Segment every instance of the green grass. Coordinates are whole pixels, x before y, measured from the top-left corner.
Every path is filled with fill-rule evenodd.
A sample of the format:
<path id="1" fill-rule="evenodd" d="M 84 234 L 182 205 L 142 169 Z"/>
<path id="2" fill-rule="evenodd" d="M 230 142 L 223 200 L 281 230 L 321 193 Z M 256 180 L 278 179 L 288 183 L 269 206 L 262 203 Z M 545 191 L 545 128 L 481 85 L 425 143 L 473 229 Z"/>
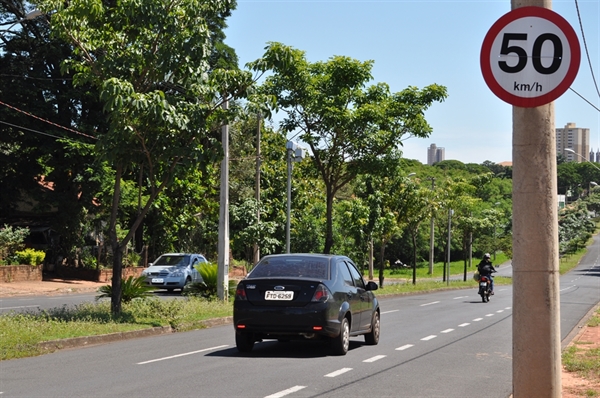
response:
<path id="1" fill-rule="evenodd" d="M 41 312 L 31 312 L 23 314 L 12 313 L 0 316 L 0 360 L 4 360 L 39 355 L 46 352 L 39 347 L 39 343 L 55 340 L 137 330 L 159 326 L 169 326 L 178 331 L 183 331 L 199 328 L 203 320 L 228 316 L 232 315 L 232 304 L 196 298 L 181 300 L 163 300 L 154 297 L 133 300 L 122 304 L 122 314 L 118 317 L 111 316 L 109 301 L 80 304 L 71 310 L 64 307 Z"/>

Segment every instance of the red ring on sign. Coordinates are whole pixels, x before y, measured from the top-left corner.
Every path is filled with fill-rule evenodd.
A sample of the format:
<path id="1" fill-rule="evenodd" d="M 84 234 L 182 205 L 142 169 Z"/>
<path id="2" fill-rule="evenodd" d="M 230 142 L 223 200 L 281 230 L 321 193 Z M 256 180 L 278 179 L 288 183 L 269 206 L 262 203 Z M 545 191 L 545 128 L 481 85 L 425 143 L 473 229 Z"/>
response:
<path id="1" fill-rule="evenodd" d="M 578 72 L 580 62 L 581 52 L 577 35 L 570 25 L 563 17 L 551 10 L 543 7 L 528 6 L 515 9 L 505 14 L 494 23 L 484 38 L 480 55 L 480 64 L 483 76 L 486 83 L 493 93 L 502 100 L 512 105 L 529 108 L 544 105 L 553 101 L 559 97 L 571 86 Z M 505 90 L 497 81 L 492 71 L 490 62 L 491 48 L 496 38 L 502 29 L 515 20 L 525 17 L 536 17 L 548 20 L 559 28 L 567 39 L 571 55 L 568 69 L 562 81 L 551 91 L 538 97 L 519 97 Z"/>

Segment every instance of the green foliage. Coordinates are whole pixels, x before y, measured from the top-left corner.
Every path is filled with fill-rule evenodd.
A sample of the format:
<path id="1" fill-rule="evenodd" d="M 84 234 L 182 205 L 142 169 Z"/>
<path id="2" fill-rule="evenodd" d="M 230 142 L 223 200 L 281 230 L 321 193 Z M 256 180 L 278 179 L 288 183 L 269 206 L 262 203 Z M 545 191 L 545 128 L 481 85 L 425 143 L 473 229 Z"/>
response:
<path id="1" fill-rule="evenodd" d="M 30 265 L 37 266 L 42 264 L 44 260 L 45 256 L 45 252 L 29 248 L 21 251 L 15 252 L 18 263 L 24 265 Z"/>
<path id="2" fill-rule="evenodd" d="M 196 267 L 202 278 L 202 282 L 196 282 L 186 285 L 183 290 L 182 294 L 188 296 L 197 296 L 209 299 L 216 299 L 218 296 L 218 264 L 214 263 L 203 263 Z M 237 281 L 230 280 L 228 292 L 231 298 L 235 293 L 235 289 L 237 285 Z"/>
<path id="3" fill-rule="evenodd" d="M 267 77 L 262 87 L 263 92 L 276 98 L 278 107 L 288 115 L 280 124 L 284 133 L 299 133 L 298 138 L 309 146 L 314 166 L 324 184 L 326 195 L 326 223 L 324 252 L 329 253 L 333 246 L 333 204 L 335 195 L 360 173 L 384 173 L 389 163 L 398 157 L 397 143 L 406 135 L 426 137 L 432 132 L 424 117 L 424 112 L 435 102 L 442 102 L 447 96 L 445 87 L 433 84 L 421 90 L 411 87 L 393 94 L 386 83 L 381 83 L 366 87 L 371 80 L 372 61 L 363 62 L 342 56 L 331 57 L 328 61 L 311 63 L 306 58 L 304 52 L 278 43 L 270 43 L 262 58 L 250 64 L 251 69 L 261 72 L 272 71 L 272 75 Z"/>
<path id="4" fill-rule="evenodd" d="M 122 302 L 126 303 L 132 301 L 133 299 L 151 296 L 154 288 L 146 284 L 146 279 L 143 275 L 138 277 L 130 276 L 128 278 L 122 281 L 121 291 L 122 297 Z M 112 298 L 113 288 L 112 290 L 112 285 L 104 285 L 98 289 L 99 295 L 96 296 L 96 300 L 103 298 Z"/>
<path id="5" fill-rule="evenodd" d="M 3 228 L 0 231 L 0 259 L 8 258 L 14 256 L 16 252 L 24 247 L 24 241 L 29 233 L 29 229 L 25 228 L 13 227 L 5 224 Z"/>

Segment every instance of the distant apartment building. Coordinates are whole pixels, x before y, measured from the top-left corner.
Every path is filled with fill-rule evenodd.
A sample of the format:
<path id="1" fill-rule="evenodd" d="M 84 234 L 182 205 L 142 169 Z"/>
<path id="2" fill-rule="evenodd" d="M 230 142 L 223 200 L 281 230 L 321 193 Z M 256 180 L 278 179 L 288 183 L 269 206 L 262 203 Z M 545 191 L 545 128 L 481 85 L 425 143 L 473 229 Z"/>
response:
<path id="1" fill-rule="evenodd" d="M 435 163 L 441 162 L 441 161 L 445 160 L 445 149 L 443 148 L 438 148 L 435 144 L 431 144 L 427 152 L 427 163 L 428 165 L 432 165 Z"/>
<path id="2" fill-rule="evenodd" d="M 564 128 L 556 128 L 556 148 L 557 154 L 562 154 L 568 161 L 583 162 L 589 157 L 591 162 L 592 154 L 589 143 L 590 135 L 590 128 L 578 128 L 575 123 L 567 123 Z M 572 149 L 575 153 L 568 151 L 564 149 Z"/>

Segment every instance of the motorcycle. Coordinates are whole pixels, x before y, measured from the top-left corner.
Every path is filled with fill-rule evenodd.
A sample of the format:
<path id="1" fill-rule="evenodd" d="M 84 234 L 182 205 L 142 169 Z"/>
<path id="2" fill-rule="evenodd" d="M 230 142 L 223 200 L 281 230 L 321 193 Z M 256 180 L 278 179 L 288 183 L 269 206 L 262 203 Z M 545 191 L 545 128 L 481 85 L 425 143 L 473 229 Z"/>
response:
<path id="1" fill-rule="evenodd" d="M 479 289 L 478 293 L 481 297 L 482 298 L 482 302 L 489 302 L 489 299 L 492 292 L 491 289 L 491 282 L 490 277 L 486 276 L 481 276 L 479 282 Z"/>

